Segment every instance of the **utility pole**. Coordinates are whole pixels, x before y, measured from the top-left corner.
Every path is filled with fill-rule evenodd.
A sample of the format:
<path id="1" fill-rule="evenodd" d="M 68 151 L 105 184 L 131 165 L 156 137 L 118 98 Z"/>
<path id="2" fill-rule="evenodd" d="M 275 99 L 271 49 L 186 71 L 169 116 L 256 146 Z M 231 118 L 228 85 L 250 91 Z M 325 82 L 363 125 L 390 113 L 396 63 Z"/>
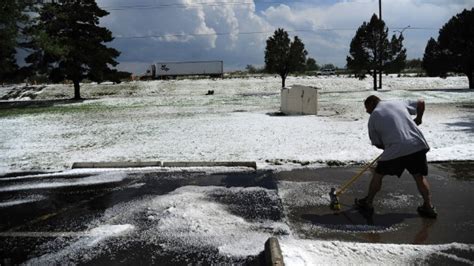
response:
<path id="1" fill-rule="evenodd" d="M 379 73 L 379 86 L 378 86 L 381 90 L 382 86 L 382 49 L 382 34 L 384 29 L 382 27 L 381 29 L 380 35 L 379 58 L 379 68 L 380 66 Z M 382 5 L 381 0 L 379 0 L 379 18 L 381 22 L 382 20 Z"/>
<path id="2" fill-rule="evenodd" d="M 379 18 L 382 19 L 382 9 L 381 0 L 379 0 Z"/>

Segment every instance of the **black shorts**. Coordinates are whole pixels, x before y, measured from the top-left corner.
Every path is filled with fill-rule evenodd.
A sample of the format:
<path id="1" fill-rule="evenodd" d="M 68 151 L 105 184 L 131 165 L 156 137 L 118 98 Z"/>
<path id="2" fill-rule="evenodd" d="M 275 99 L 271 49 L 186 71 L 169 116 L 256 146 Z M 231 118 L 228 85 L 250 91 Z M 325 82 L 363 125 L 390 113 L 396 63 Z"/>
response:
<path id="1" fill-rule="evenodd" d="M 379 161 L 375 170 L 376 173 L 384 175 L 395 175 L 400 177 L 406 168 L 410 174 L 415 175 L 421 175 L 426 176 L 428 173 L 428 168 L 426 156 L 427 150 L 423 150 L 418 152 L 397 158 L 391 160 L 385 161 Z"/>

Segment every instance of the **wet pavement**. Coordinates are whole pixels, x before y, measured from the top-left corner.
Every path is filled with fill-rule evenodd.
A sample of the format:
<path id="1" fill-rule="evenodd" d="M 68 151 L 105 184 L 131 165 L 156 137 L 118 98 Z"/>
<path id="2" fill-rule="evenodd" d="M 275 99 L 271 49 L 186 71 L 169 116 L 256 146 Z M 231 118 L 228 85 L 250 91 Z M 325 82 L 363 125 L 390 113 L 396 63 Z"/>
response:
<path id="1" fill-rule="evenodd" d="M 218 187 L 207 191 L 208 200 L 224 205 L 228 212 L 249 222 L 259 232 L 271 235 L 285 235 L 292 234 L 301 239 L 319 239 L 380 243 L 415 244 L 474 243 L 474 214 L 471 204 L 474 198 L 474 162 L 429 164 L 429 180 L 439 217 L 435 220 L 420 217 L 415 210 L 421 201 L 413 179 L 406 173 L 399 179 L 395 177 L 385 177 L 381 192 L 376 197 L 374 216 L 369 216 L 354 209 L 351 205 L 355 197 L 364 197 L 370 179 L 368 174 L 364 175 L 341 196 L 342 210 L 336 213 L 329 209 L 329 188 L 338 186 L 359 171 L 360 167 L 347 167 L 293 170 L 288 172 L 254 171 L 210 173 L 204 171 L 154 172 L 110 172 L 109 182 L 79 182 L 78 180 L 96 180 L 95 175 L 83 174 L 72 176 L 62 176 L 57 174 L 21 177 L 0 177 L 0 247 L 0 261 L 2 265 L 16 264 L 40 257 L 51 263 L 112 264 L 149 264 L 172 265 L 199 262 L 204 264 L 227 263 L 262 264 L 262 255 L 240 256 L 234 257 L 221 254 L 220 250 L 209 244 L 197 244 L 186 238 L 183 244 L 162 236 L 132 237 L 118 236 L 115 242 L 105 241 L 99 251 L 88 256 L 86 251 L 75 255 L 62 255 L 61 260 L 48 258 L 49 253 L 61 254 L 66 253 L 75 245 L 80 245 L 83 234 L 99 221 L 105 223 L 134 224 L 143 235 L 154 231 L 153 209 L 135 207 L 160 195 L 168 195 L 182 187 Z M 474 254 L 460 254 L 461 250 L 453 252 L 458 256 L 474 262 Z M 137 208 L 133 216 L 120 215 L 120 208 L 125 212 Z M 286 223 L 289 229 L 279 229 L 274 223 Z M 438 262 L 452 263 L 445 258 L 430 258 Z M 220 190 L 219 188 L 249 188 L 237 190 Z M 8 205 L 16 200 L 24 200 L 22 204 Z M 108 215 L 116 207 L 118 214 Z"/>
<path id="2" fill-rule="evenodd" d="M 353 206 L 354 199 L 365 197 L 370 179 L 370 173 L 364 174 L 343 194 L 339 197 L 342 207 L 340 212 L 334 212 L 329 207 L 329 196 L 325 204 L 323 199 L 315 204 L 298 203 L 285 206 L 288 210 L 288 216 L 295 231 L 301 238 L 334 239 L 352 241 L 377 243 L 418 244 L 436 244 L 456 242 L 461 243 L 474 243 L 474 211 L 472 204 L 474 197 L 474 162 L 450 163 L 430 164 L 428 179 L 431 187 L 433 202 L 438 212 L 438 219 L 421 218 L 415 210 L 422 202 L 413 179 L 406 171 L 400 178 L 393 176 L 384 177 L 381 191 L 377 195 L 374 202 L 375 211 L 373 215 L 358 211 Z M 308 187 L 314 186 L 318 188 L 325 187 L 328 194 L 331 187 L 337 187 L 357 173 L 359 168 L 350 168 L 307 170 L 298 170 L 278 173 L 277 177 L 280 182 L 288 181 L 301 183 Z M 319 188 L 314 196 L 318 198 L 322 192 Z"/>
<path id="3" fill-rule="evenodd" d="M 188 247 L 186 251 L 166 250 L 163 247 L 165 240 L 147 241 L 140 239 L 119 239 L 119 243 L 108 243 L 109 248 L 91 258 L 84 258 L 72 256 L 48 259 L 48 253 L 59 253 L 78 243 L 77 239 L 87 237 L 85 233 L 94 221 L 101 220 L 107 210 L 118 205 L 153 196 L 165 195 L 181 187 L 190 186 L 255 187 L 267 188 L 276 191 L 276 184 L 270 172 L 263 171 L 251 171 L 232 173 L 209 173 L 196 171 L 127 173 L 125 178 L 116 180 L 117 182 L 108 183 L 72 185 L 75 180 L 93 177 L 95 175 L 85 174 L 70 176 L 47 175 L 39 177 L 10 177 L 0 178 L 0 202 L 10 202 L 14 199 L 23 198 L 33 195 L 41 200 L 14 206 L 0 207 L 0 265 L 18 264 L 42 256 L 47 258 L 39 262 L 56 264 L 69 263 L 94 264 L 134 264 L 185 265 L 191 262 L 218 263 L 230 263 L 261 264 L 262 255 L 234 258 L 220 255 L 218 250 L 208 247 Z M 210 195 L 214 201 L 226 204 L 230 212 L 249 220 L 256 219 L 269 219 L 278 220 L 282 218 L 281 203 L 273 202 L 257 191 L 253 193 L 220 193 L 216 191 Z M 139 215 L 138 220 L 127 221 L 147 229 L 146 220 L 142 221 Z M 62 185 L 54 188 L 43 188 L 45 183 Z M 103 223 L 114 223 L 114 217 Z M 124 175 L 116 171 L 110 175 Z M 27 263 L 37 264 L 36 260 Z"/>

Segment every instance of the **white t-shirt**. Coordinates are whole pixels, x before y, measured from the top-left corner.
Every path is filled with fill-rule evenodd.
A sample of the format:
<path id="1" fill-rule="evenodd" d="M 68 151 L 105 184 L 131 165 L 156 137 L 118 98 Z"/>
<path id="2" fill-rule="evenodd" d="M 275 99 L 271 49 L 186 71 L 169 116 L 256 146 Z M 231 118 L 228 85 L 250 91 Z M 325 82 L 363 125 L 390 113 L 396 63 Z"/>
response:
<path id="1" fill-rule="evenodd" d="M 372 144 L 378 147 L 382 147 L 384 151 L 379 161 L 386 161 L 414 153 L 423 150 L 429 150 L 429 147 L 422 133 L 418 128 L 411 115 L 416 115 L 417 111 L 417 101 L 380 101 L 370 116 L 368 123 L 369 136 Z"/>

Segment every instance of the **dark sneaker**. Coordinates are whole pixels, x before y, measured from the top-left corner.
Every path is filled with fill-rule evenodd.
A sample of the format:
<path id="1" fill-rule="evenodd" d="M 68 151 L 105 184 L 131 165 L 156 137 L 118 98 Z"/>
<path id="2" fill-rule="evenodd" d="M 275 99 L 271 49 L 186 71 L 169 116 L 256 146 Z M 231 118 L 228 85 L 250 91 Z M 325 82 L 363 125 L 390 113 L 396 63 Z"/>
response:
<path id="1" fill-rule="evenodd" d="M 436 219 L 438 214 L 437 213 L 435 208 L 433 207 L 427 207 L 423 205 L 417 208 L 417 210 L 420 216 L 422 216 L 428 218 Z"/>
<path id="2" fill-rule="evenodd" d="M 367 198 L 364 198 L 360 199 L 355 199 L 355 206 L 357 209 L 371 213 L 373 213 L 374 209 L 372 205 L 367 202 Z"/>

